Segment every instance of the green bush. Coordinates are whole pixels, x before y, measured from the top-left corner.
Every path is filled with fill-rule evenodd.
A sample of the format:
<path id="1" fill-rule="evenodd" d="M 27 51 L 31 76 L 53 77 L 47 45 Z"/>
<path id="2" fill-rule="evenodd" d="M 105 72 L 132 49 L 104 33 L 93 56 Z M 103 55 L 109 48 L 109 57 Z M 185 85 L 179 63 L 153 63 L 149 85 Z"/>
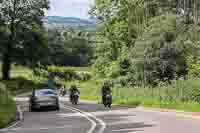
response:
<path id="1" fill-rule="evenodd" d="M 69 67 L 62 67 L 52 66 L 48 68 L 48 71 L 50 75 L 55 75 L 53 76 L 57 77 L 61 79 L 68 80 L 76 80 L 85 81 L 90 79 L 91 78 L 91 74 L 88 72 L 78 71 L 77 72 L 75 68 Z"/>
<path id="2" fill-rule="evenodd" d="M 126 76 L 121 76 L 116 79 L 114 81 L 115 84 L 118 84 L 124 87 L 124 86 L 128 85 L 129 81 L 128 77 Z"/>
<path id="3" fill-rule="evenodd" d="M 197 78 L 200 78 L 200 57 L 199 57 L 195 59 L 193 58 L 195 57 L 191 56 L 189 57 L 188 58 L 187 62 L 188 66 L 189 76 L 191 78 L 195 78 L 193 77 Z"/>
<path id="4" fill-rule="evenodd" d="M 43 69 L 37 68 L 36 67 L 33 71 L 35 76 L 42 77 L 48 78 L 46 77 L 50 76 L 48 75 L 48 71 Z"/>
<path id="5" fill-rule="evenodd" d="M 95 74 L 96 74 L 101 77 L 105 77 L 106 75 L 106 69 L 109 67 L 110 61 L 109 59 L 103 57 L 99 57 L 99 59 L 98 57 L 93 66 L 93 68 L 95 72 Z"/>
<path id="6" fill-rule="evenodd" d="M 76 72 L 76 74 L 75 79 L 78 80 L 82 81 L 86 81 L 91 79 L 91 75 L 89 73 L 85 72 Z"/>
<path id="7" fill-rule="evenodd" d="M 167 14 L 169 15 L 164 15 L 155 17 L 149 21 L 149 25 L 145 31 L 142 35 L 141 38 L 136 41 L 131 54 L 133 58 L 133 62 L 136 62 L 136 66 L 140 69 L 143 68 L 144 75 L 144 79 L 146 84 L 153 84 L 156 79 L 164 80 L 166 78 L 170 79 L 168 80 L 176 79 L 176 77 L 184 77 L 187 75 L 187 71 L 186 58 L 188 54 L 192 54 L 193 51 L 196 47 L 196 42 L 191 39 L 187 28 L 183 26 L 185 24 L 182 17 L 171 14 Z"/>
<path id="8" fill-rule="evenodd" d="M 105 72 L 105 76 L 108 78 L 115 78 L 119 76 L 120 76 L 120 72 L 121 70 L 120 65 L 118 61 L 113 61 L 107 68 L 106 66 Z"/>
<path id="9" fill-rule="evenodd" d="M 175 87 L 179 94 L 178 95 L 178 96 L 180 100 L 180 101 L 185 102 L 195 102 L 200 103 L 200 80 L 198 79 L 193 79 L 191 80 L 181 81 L 177 81 L 176 85 Z"/>
<path id="10" fill-rule="evenodd" d="M 74 78 L 76 74 L 74 70 L 66 67 L 60 67 L 52 66 L 48 68 L 48 70 L 49 74 L 54 76 L 57 77 L 62 78 L 60 79 L 70 80 L 74 79 Z"/>

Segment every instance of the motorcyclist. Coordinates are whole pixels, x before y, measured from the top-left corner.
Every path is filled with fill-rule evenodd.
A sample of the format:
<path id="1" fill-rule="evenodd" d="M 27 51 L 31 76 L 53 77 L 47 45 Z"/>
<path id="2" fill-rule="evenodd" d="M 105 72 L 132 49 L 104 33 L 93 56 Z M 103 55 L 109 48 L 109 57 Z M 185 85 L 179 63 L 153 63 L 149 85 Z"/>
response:
<path id="1" fill-rule="evenodd" d="M 65 96 L 66 94 L 65 86 L 63 84 L 60 89 L 60 94 L 61 96 Z"/>
<path id="2" fill-rule="evenodd" d="M 106 97 L 107 94 L 111 94 L 112 92 L 108 83 L 106 82 L 105 82 L 102 87 L 101 92 L 102 90 L 102 102 L 105 103 Z"/>
<path id="3" fill-rule="evenodd" d="M 80 95 L 80 92 L 77 87 L 76 85 L 72 85 L 69 90 L 70 96 L 70 102 L 72 99 L 74 94 L 78 92 Z"/>

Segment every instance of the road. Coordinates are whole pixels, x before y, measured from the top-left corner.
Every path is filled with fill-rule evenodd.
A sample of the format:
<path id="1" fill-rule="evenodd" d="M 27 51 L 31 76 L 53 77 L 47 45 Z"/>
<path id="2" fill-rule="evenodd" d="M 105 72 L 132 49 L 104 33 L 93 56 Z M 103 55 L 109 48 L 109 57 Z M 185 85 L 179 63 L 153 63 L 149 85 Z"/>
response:
<path id="1" fill-rule="evenodd" d="M 51 111 L 29 112 L 28 109 L 28 102 L 23 100 L 17 102 L 20 106 L 23 111 L 23 120 L 13 127 L 9 129 L 0 130 L 0 133 L 200 133 L 200 119 L 190 118 L 183 115 L 178 115 L 177 113 L 169 112 L 165 112 L 153 111 L 142 108 L 130 108 L 126 107 L 114 106 L 110 109 L 105 108 L 101 105 L 98 105 L 94 103 L 81 103 L 77 106 L 73 106 L 66 101 L 61 102 L 61 111 Z"/>

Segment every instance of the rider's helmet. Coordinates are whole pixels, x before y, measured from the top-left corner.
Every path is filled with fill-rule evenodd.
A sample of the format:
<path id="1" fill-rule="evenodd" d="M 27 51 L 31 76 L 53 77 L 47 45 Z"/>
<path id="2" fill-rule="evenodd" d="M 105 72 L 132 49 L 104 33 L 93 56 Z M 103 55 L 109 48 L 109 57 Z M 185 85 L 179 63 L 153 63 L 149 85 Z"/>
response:
<path id="1" fill-rule="evenodd" d="M 109 87 L 110 85 L 108 81 L 104 81 L 103 84 L 104 87 Z"/>
<path id="2" fill-rule="evenodd" d="M 74 85 L 71 85 L 71 89 L 77 89 L 77 87 L 74 83 Z"/>

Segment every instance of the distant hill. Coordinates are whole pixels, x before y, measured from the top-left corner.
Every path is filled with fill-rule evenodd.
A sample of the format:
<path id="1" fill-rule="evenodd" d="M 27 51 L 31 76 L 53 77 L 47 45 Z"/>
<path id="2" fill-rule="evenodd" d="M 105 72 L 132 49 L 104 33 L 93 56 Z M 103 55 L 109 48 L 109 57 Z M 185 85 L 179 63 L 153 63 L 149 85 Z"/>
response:
<path id="1" fill-rule="evenodd" d="M 97 21 L 96 20 L 84 19 L 77 18 L 73 17 L 68 17 L 52 16 L 48 16 L 46 17 L 45 17 L 43 21 L 44 21 L 46 27 L 49 29 L 55 28 L 61 30 L 67 30 L 71 29 L 76 30 L 90 30 L 95 29 L 97 25 Z"/>

